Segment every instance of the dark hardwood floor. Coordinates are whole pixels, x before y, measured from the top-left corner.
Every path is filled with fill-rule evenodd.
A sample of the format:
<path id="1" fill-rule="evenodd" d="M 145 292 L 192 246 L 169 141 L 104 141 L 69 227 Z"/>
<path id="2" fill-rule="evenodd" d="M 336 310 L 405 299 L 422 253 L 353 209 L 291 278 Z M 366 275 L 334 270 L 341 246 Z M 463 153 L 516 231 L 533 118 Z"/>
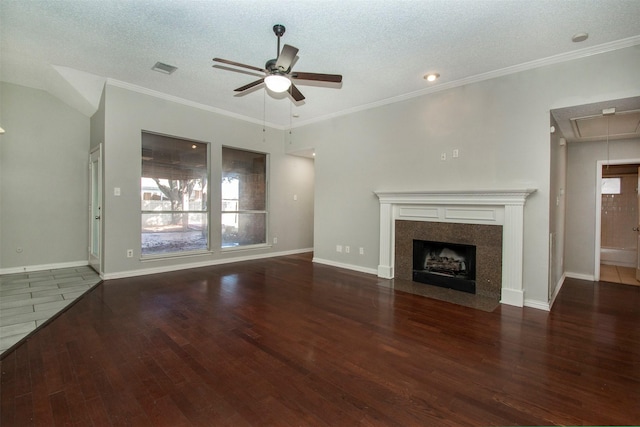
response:
<path id="1" fill-rule="evenodd" d="M 490 313 L 389 289 L 374 276 L 312 264 L 308 254 L 107 281 L 80 298 L 76 304 L 2 358 L 1 426 L 146 426 L 261 426 L 265 425 L 312 426 L 398 425 L 403 426 L 640 424 L 640 287 L 567 280 L 551 312 L 502 306 Z"/>

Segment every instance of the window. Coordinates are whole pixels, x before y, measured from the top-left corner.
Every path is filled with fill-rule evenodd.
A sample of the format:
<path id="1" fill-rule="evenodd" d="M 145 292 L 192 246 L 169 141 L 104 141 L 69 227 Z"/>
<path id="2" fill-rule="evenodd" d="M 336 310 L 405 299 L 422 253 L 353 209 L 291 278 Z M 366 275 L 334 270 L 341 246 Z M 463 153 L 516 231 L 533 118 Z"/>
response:
<path id="1" fill-rule="evenodd" d="M 141 216 L 142 225 L 141 232 L 142 256 L 173 254 L 195 251 L 208 250 L 208 183 L 207 144 L 143 132 L 142 137 Z"/>
<path id="2" fill-rule="evenodd" d="M 266 154 L 222 147 L 222 180 L 221 187 L 222 199 L 221 230 L 222 236 L 221 247 L 226 248 L 260 244 L 266 244 L 267 221 Z"/>
<path id="3" fill-rule="evenodd" d="M 612 195 L 621 194 L 621 177 L 615 177 L 613 178 L 602 178 L 601 194 L 606 195 Z"/>

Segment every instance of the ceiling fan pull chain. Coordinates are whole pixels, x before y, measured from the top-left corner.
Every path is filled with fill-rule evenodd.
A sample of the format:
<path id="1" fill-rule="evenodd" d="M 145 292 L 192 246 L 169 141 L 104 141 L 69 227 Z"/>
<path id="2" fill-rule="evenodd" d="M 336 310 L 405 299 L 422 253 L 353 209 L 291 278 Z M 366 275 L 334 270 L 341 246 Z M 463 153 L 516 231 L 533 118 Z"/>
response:
<path id="1" fill-rule="evenodd" d="M 290 121 L 289 134 L 290 135 L 289 142 L 291 145 L 292 141 L 292 103 L 289 103 L 290 108 L 289 117 Z"/>

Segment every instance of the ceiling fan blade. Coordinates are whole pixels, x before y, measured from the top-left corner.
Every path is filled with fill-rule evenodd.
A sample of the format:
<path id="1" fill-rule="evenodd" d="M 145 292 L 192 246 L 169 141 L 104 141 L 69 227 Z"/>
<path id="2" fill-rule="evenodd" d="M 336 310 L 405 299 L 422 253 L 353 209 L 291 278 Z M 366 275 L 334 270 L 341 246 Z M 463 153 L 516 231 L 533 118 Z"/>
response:
<path id="1" fill-rule="evenodd" d="M 283 72 L 287 72 L 291 67 L 292 63 L 294 60 L 298 52 L 298 49 L 292 46 L 285 44 L 282 49 L 278 57 L 276 62 L 276 66 L 279 70 Z"/>
<path id="2" fill-rule="evenodd" d="M 299 102 L 305 99 L 304 95 L 300 92 L 294 84 L 291 84 L 291 85 L 288 91 L 295 101 Z"/>
<path id="3" fill-rule="evenodd" d="M 256 67 L 249 65 L 244 64 L 220 58 L 213 58 L 213 61 L 224 63 L 229 65 L 233 65 L 239 67 L 241 67 L 257 71 L 264 72 L 266 73 L 267 71 L 261 68 Z"/>
<path id="4" fill-rule="evenodd" d="M 338 83 L 342 82 L 342 75 L 326 74 L 317 73 L 297 72 L 293 72 L 291 75 L 292 78 L 304 80 L 308 80 L 329 82 L 333 82 Z"/>
<path id="5" fill-rule="evenodd" d="M 264 82 L 264 78 L 262 78 L 260 79 L 243 86 L 236 89 L 233 91 L 240 92 L 247 90 L 260 84 Z"/>
<path id="6" fill-rule="evenodd" d="M 257 77 L 261 77 L 261 74 L 254 72 L 244 70 L 225 66 L 223 65 L 216 65 L 218 64 L 211 66 L 214 68 L 225 70 L 252 76 Z"/>

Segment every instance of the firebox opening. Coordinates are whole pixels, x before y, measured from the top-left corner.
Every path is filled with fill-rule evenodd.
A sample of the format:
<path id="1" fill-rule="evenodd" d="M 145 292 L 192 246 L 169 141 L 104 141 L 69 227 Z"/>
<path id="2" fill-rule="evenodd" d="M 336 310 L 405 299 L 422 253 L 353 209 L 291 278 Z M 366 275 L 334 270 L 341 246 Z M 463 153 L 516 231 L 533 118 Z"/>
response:
<path id="1" fill-rule="evenodd" d="M 460 244 L 418 240 L 413 240 L 413 281 L 431 285 L 443 287 L 474 294 L 476 293 L 476 246 Z"/>

